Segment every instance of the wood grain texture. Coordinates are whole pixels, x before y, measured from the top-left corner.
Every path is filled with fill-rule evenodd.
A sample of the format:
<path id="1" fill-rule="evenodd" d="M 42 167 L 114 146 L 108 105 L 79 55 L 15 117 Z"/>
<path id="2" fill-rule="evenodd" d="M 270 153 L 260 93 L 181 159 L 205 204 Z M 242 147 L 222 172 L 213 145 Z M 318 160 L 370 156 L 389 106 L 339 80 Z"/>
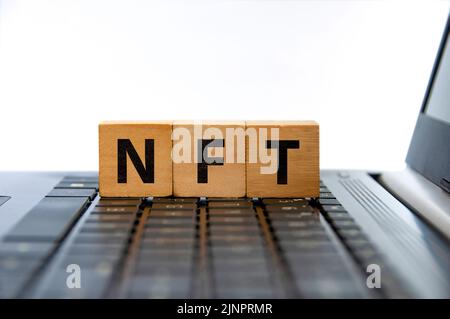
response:
<path id="1" fill-rule="evenodd" d="M 172 121 L 166 121 L 145 122 L 133 121 L 122 121 L 120 122 L 104 122 L 99 125 L 99 183 L 100 195 L 106 197 L 135 197 L 158 196 L 168 196 L 172 195 L 172 163 L 171 156 L 172 142 L 171 138 L 172 128 Z M 127 183 L 118 183 L 118 139 L 129 139 L 133 145 L 141 160 L 144 161 L 145 157 L 145 139 L 154 139 L 154 183 L 144 183 L 137 172 L 128 155 L 126 156 L 127 166 Z"/>
<path id="2" fill-rule="evenodd" d="M 289 149 L 287 152 L 287 184 L 279 184 L 277 178 L 277 174 L 261 174 L 260 168 L 267 165 L 260 162 L 258 157 L 258 163 L 249 163 L 249 148 L 252 147 L 249 143 L 249 137 L 247 137 L 246 148 L 246 153 L 247 163 L 246 167 L 247 187 L 247 197 L 318 197 L 320 186 L 319 159 L 319 126 L 316 122 L 308 121 L 285 121 L 281 122 L 269 121 L 247 121 L 245 127 L 254 129 L 264 128 L 268 128 L 268 137 L 270 137 L 270 128 L 279 128 L 279 140 L 299 141 L 299 149 Z"/>
<path id="3" fill-rule="evenodd" d="M 208 166 L 207 171 L 207 183 L 198 183 L 198 164 L 192 160 L 191 163 L 173 163 L 173 182 L 174 196 L 187 197 L 205 196 L 210 197 L 241 197 L 245 196 L 246 181 L 245 172 L 245 144 L 245 137 L 240 146 L 242 147 L 244 160 L 240 163 L 235 162 L 233 163 L 227 163 L 227 159 L 223 165 L 212 166 Z M 223 134 L 225 147 L 220 152 L 219 148 L 211 149 L 211 156 L 216 157 L 220 155 L 224 157 L 226 154 L 227 141 L 226 136 L 226 128 L 238 128 L 245 129 L 245 121 L 227 122 L 202 121 L 202 133 L 207 133 L 207 128 L 217 128 Z M 172 124 L 174 132 L 178 128 L 182 128 L 186 129 L 190 132 L 191 140 L 191 151 L 192 157 L 197 151 L 197 140 L 201 138 L 207 139 L 216 137 L 212 135 L 203 134 L 203 137 L 194 133 L 194 124 L 198 124 L 197 122 L 187 121 L 176 121 Z M 219 149 L 219 153 L 213 152 Z M 177 144 L 174 139 L 174 146 Z"/>

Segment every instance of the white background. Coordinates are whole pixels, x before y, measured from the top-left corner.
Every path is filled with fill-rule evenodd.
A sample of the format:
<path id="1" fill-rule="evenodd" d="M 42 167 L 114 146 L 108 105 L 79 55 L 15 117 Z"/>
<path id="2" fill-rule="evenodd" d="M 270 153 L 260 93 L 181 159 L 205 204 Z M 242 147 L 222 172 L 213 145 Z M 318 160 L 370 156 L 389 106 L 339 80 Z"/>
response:
<path id="1" fill-rule="evenodd" d="M 97 125 L 99 121 L 115 119 L 315 119 L 321 124 L 321 168 L 339 167 L 385 169 L 397 169 L 402 167 L 409 142 L 448 13 L 449 1 L 410 2 L 370 1 L 199 1 L 186 3 L 181 1 L 0 1 L 0 170 L 96 170 L 98 166 Z"/>

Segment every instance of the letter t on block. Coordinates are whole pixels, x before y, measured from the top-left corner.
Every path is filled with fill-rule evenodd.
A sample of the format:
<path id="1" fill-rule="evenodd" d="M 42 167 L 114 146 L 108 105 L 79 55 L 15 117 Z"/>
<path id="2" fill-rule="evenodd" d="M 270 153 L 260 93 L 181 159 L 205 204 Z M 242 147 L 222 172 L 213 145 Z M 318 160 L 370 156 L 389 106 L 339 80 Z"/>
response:
<path id="1" fill-rule="evenodd" d="M 171 156 L 172 142 L 171 138 L 172 128 L 172 122 L 104 122 L 99 125 L 99 181 L 100 195 L 106 197 L 136 197 L 159 196 L 172 196 L 172 163 Z"/>
<path id="2" fill-rule="evenodd" d="M 247 121 L 246 126 L 248 131 L 257 130 L 257 142 L 248 137 L 246 145 L 247 157 L 246 173 L 247 179 L 247 197 L 276 197 L 280 198 L 287 197 L 318 197 L 320 189 L 319 162 L 319 125 L 312 121 L 285 121 L 281 122 L 271 121 Z M 268 165 L 262 162 L 261 151 L 263 155 L 270 152 L 272 160 L 275 159 L 275 163 L 271 163 L 276 169 L 271 173 L 264 172 L 262 168 Z M 250 156 L 252 152 L 257 153 L 258 157 L 256 161 L 250 161 L 257 156 Z M 273 132 L 278 132 L 278 136 L 272 136 Z"/>

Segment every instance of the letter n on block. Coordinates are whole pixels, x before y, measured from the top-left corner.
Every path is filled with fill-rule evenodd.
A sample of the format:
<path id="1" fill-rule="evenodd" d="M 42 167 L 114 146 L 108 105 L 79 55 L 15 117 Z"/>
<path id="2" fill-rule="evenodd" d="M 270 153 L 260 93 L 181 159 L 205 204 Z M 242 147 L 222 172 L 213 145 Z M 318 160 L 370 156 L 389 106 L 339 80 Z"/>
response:
<path id="1" fill-rule="evenodd" d="M 247 163 L 246 167 L 247 181 L 247 197 L 277 197 L 281 198 L 292 197 L 318 197 L 320 189 L 319 156 L 319 126 L 316 122 L 308 121 L 285 121 L 281 122 L 269 121 L 250 121 L 245 123 L 248 133 L 253 133 L 247 135 L 246 150 Z"/>
<path id="2" fill-rule="evenodd" d="M 135 197 L 158 196 L 172 196 L 172 164 L 171 155 L 172 143 L 171 139 L 172 127 L 172 122 L 104 122 L 99 125 L 99 183 L 100 195 L 106 197 Z"/>

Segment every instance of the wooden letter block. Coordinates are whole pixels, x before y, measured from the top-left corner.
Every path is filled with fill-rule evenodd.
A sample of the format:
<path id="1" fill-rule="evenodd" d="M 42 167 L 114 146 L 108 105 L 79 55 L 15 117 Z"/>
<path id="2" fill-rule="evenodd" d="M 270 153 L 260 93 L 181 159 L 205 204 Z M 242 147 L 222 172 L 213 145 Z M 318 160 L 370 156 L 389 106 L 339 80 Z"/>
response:
<path id="1" fill-rule="evenodd" d="M 318 197 L 320 188 L 319 165 L 319 124 L 308 121 L 291 122 L 251 121 L 246 123 L 247 134 L 246 147 L 247 197 Z"/>
<path id="2" fill-rule="evenodd" d="M 172 143 L 171 139 L 172 127 L 172 122 L 164 122 L 104 122 L 99 125 L 99 181 L 100 195 L 106 197 L 136 197 L 159 196 L 172 196 L 172 166 L 171 153 Z"/>
<path id="3" fill-rule="evenodd" d="M 173 160 L 174 196 L 188 197 L 193 196 L 222 197 L 244 197 L 246 192 L 245 175 L 245 122 L 192 122 L 180 121 L 173 123 Z M 230 136 L 233 131 L 237 135 Z"/>

